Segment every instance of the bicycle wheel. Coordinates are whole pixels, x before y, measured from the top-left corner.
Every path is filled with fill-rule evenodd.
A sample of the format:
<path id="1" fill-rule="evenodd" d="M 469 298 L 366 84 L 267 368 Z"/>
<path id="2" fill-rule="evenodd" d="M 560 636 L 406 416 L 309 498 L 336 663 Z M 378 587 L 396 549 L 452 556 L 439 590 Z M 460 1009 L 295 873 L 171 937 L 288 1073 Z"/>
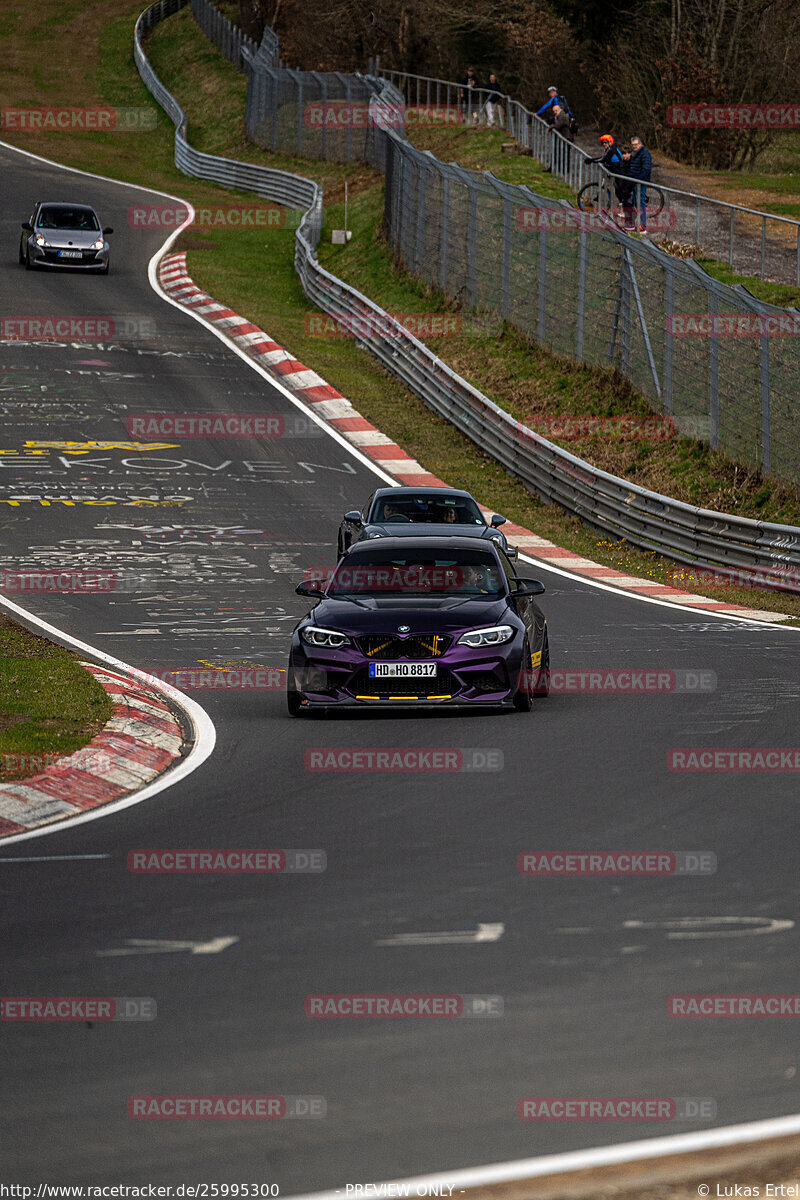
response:
<path id="1" fill-rule="evenodd" d="M 590 182 L 582 187 L 578 193 L 577 198 L 578 207 L 583 211 L 590 212 L 597 212 L 602 206 L 602 197 L 606 191 L 598 182 Z"/>

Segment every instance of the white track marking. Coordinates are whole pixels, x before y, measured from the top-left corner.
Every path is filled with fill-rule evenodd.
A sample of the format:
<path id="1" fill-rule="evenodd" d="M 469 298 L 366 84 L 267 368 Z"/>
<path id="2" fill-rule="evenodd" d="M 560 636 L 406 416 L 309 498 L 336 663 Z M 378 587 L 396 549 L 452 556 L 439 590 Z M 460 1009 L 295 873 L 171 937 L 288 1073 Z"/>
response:
<path id="1" fill-rule="evenodd" d="M 800 1133 L 800 1113 L 744 1124 L 584 1150 L 511 1161 L 372 1184 L 372 1188 L 382 1188 L 383 1192 L 374 1190 L 369 1193 L 373 1196 L 390 1195 L 389 1187 L 408 1189 L 411 1197 L 431 1195 L 434 1187 L 452 1188 L 453 1193 L 461 1189 L 485 1187 L 505 1183 L 682 1154 L 696 1153 L 727 1146 L 738 1146 L 775 1138 L 792 1136 Z M 339 1189 L 287 1196 L 286 1200 L 342 1200 L 345 1189 L 344 1185 Z"/>
<path id="2" fill-rule="evenodd" d="M 753 936 L 783 932 L 794 928 L 795 922 L 789 919 L 773 919 L 762 917 L 706 916 L 704 917 L 686 917 L 661 921 L 647 921 L 629 920 L 622 923 L 625 929 L 645 929 L 668 930 L 667 940 Z M 715 928 L 732 925 L 740 926 L 740 928 Z"/>
<path id="3" fill-rule="evenodd" d="M 498 941 L 506 930 L 502 922 L 494 924 L 479 924 L 473 929 L 453 931 L 413 933 L 399 933 L 389 938 L 378 940 L 373 944 L 379 946 L 466 944 Z"/>
<path id="4" fill-rule="evenodd" d="M 204 942 L 180 940 L 128 939 L 125 947 L 99 951 L 95 952 L 98 957 L 116 957 L 180 952 L 188 950 L 193 955 L 218 954 L 239 941 L 237 936 L 220 936 Z"/>

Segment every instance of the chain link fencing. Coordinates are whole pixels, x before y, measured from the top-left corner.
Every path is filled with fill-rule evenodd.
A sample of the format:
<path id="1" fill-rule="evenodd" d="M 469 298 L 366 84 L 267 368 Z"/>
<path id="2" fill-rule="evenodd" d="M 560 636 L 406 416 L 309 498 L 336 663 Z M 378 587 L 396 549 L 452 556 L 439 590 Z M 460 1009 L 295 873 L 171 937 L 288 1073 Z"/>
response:
<path id="1" fill-rule="evenodd" d="M 322 191 L 316 183 L 296 175 L 200 153 L 187 144 L 185 115 L 151 69 L 141 40 L 145 29 L 183 6 L 187 0 L 159 0 L 140 16 L 135 33 L 135 57 L 142 79 L 176 124 L 176 164 L 187 173 L 231 187 L 250 189 L 304 212 L 296 237 L 295 267 L 307 297 L 323 311 L 337 317 L 348 316 L 391 332 L 385 337 L 367 337 L 362 344 L 394 375 L 546 501 L 555 502 L 607 534 L 668 555 L 679 562 L 712 567 L 735 576 L 741 571 L 770 571 L 774 586 L 800 594 L 800 528 L 731 516 L 682 503 L 595 468 L 514 419 L 456 373 L 379 306 L 323 268 L 316 255 L 322 227 Z M 576 269 L 563 275 L 568 285 L 558 292 L 564 302 L 575 300 L 584 322 L 547 314 L 548 240 L 538 242 L 539 273 L 523 307 L 536 313 L 537 330 L 565 353 L 572 341 L 603 348 L 605 335 L 611 328 L 612 344 L 629 360 L 636 349 L 629 320 L 627 338 L 624 312 L 643 312 L 648 280 L 641 261 L 627 256 L 631 239 L 602 231 L 603 254 L 588 251 L 587 231 L 579 231 L 577 244 L 557 252 Z M 476 287 L 485 251 L 464 266 L 464 233 L 451 224 L 449 195 L 439 203 L 438 218 L 446 216 L 453 233 L 442 241 L 447 282 L 447 260 L 451 247 L 466 290 L 471 273 Z M 452 211 L 478 232 L 478 215 L 497 192 L 476 191 L 478 177 L 466 173 Z M 387 208 L 403 180 L 408 188 L 411 174 L 403 159 L 388 155 Z M 503 198 L 502 223 L 494 222 L 495 247 L 502 248 L 518 190 L 503 184 L 512 194 Z M 374 128 L 383 128 L 386 107 L 399 102 L 397 94 L 380 85 L 383 97 L 373 101 Z M 512 278 L 510 255 L 507 271 L 502 258 L 495 258 L 493 278 L 501 280 L 496 299 L 502 308 L 503 280 Z M 663 255 L 644 245 L 638 252 L 653 257 L 656 296 Z M 431 155 L 423 155 L 430 170 L 432 161 L 442 180 L 442 194 L 449 193 L 451 178 Z M 584 318 L 599 319 L 604 312 L 607 327 L 600 337 Z M 414 245 L 422 247 L 426 235 L 424 219 L 414 227 Z M 432 201 L 413 210 L 436 212 L 426 184 L 424 192 Z M 692 276 L 704 274 L 690 264 L 675 264 Z M 617 285 L 615 302 L 604 291 L 610 283 Z M 589 303 L 598 288 L 596 312 Z M 700 279 L 696 285 L 702 295 L 706 280 Z M 393 184 L 388 176 L 397 168 L 398 178 Z M 529 193 L 524 199 L 547 203 Z M 665 372 L 669 359 L 658 359 Z M 393 132 L 390 141 L 403 141 Z"/>

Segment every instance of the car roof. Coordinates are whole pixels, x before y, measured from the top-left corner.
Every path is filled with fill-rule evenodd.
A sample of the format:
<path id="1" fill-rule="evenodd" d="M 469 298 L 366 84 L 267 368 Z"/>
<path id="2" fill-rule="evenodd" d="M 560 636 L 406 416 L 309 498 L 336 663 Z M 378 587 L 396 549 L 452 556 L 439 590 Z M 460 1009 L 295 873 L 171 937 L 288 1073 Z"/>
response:
<path id="1" fill-rule="evenodd" d="M 390 495 L 400 498 L 410 495 L 432 496 L 442 498 L 449 496 L 474 499 L 468 491 L 452 488 L 424 486 L 417 487 L 413 486 L 402 486 L 400 487 L 389 487 L 377 489 L 374 494 L 374 498 Z"/>
<path id="2" fill-rule="evenodd" d="M 94 212 L 94 208 L 86 203 L 63 200 L 48 200 L 36 202 L 37 207 L 51 206 L 60 207 L 66 207 L 76 209 L 82 209 Z"/>
<path id="3" fill-rule="evenodd" d="M 488 539 L 463 535 L 451 536 L 440 535 L 428 536 L 420 535 L 415 539 L 409 536 L 393 537 L 384 537 L 356 542 L 345 552 L 346 556 L 367 554 L 374 550 L 397 550 L 406 555 L 416 548 L 427 553 L 433 550 L 451 551 L 457 549 L 489 551 L 496 548 L 495 543 Z"/>

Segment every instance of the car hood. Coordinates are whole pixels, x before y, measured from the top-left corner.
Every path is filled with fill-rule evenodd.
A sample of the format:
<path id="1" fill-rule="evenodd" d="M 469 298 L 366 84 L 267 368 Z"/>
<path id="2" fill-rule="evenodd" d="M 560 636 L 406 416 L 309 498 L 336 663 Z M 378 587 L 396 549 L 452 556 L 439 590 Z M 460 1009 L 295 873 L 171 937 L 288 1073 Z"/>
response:
<path id="1" fill-rule="evenodd" d="M 431 523 L 401 522 L 396 524 L 392 523 L 369 523 L 365 528 L 365 532 L 369 535 L 378 533 L 386 537 L 460 537 L 487 538 L 493 533 L 499 532 L 492 527 L 463 524 L 444 523 L 438 524 Z"/>
<path id="2" fill-rule="evenodd" d="M 36 228 L 36 234 L 40 233 L 51 246 L 63 248 L 89 249 L 92 245 L 101 235 L 99 231 L 82 231 L 55 229 L 42 229 Z"/>
<path id="3" fill-rule="evenodd" d="M 308 616 L 312 623 L 357 636 L 364 634 L 397 633 L 399 625 L 409 625 L 409 635 L 432 632 L 445 633 L 508 622 L 510 618 L 519 621 L 509 608 L 507 598 L 449 596 L 414 598 L 362 597 L 358 605 L 347 600 L 322 600 Z"/>

